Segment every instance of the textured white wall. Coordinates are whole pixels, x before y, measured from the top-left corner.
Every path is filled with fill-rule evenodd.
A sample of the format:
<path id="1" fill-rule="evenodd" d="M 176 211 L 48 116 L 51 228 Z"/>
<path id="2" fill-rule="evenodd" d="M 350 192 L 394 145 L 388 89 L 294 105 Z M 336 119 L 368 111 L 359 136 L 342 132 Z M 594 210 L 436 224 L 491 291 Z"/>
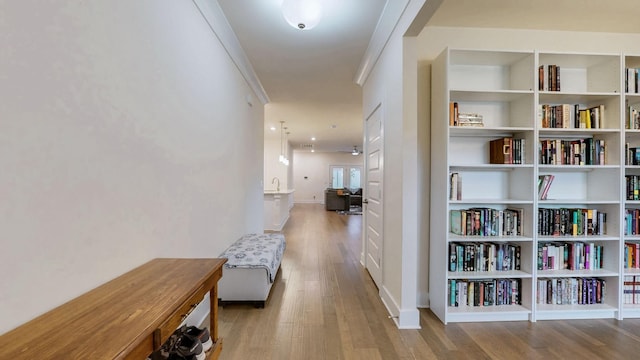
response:
<path id="1" fill-rule="evenodd" d="M 3 247 L 0 256 L 0 334 L 155 257 L 215 257 L 242 233 L 262 231 L 263 106 L 255 101 L 252 108 L 245 103 L 247 95 L 254 95 L 192 2 L 167 0 L 57 1 L 24 0 L 2 2 L 0 21 L 0 100 L 0 237 Z"/>

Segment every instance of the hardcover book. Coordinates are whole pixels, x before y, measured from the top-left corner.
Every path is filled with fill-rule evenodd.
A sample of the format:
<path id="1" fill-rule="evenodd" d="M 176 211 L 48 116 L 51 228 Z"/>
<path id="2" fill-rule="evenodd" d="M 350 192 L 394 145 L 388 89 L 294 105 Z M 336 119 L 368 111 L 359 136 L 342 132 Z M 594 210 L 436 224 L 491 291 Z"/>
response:
<path id="1" fill-rule="evenodd" d="M 506 137 L 504 138 L 498 139 L 490 141 L 489 152 L 490 150 L 489 159 L 491 164 L 513 164 L 512 155 L 512 143 L 513 139 L 510 137 Z"/>

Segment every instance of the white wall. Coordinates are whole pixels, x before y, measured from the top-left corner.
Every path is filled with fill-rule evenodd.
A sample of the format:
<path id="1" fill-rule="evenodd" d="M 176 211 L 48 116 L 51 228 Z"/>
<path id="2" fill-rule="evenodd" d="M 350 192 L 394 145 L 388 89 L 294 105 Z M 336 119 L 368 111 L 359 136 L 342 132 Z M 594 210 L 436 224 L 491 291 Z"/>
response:
<path id="1" fill-rule="evenodd" d="M 287 190 L 293 188 L 290 173 L 293 162 L 291 152 L 290 150 L 288 157 L 290 161 L 289 167 L 285 165 L 278 160 L 282 150 L 281 150 L 280 139 L 273 139 L 265 136 L 264 141 L 264 190 L 276 190 L 277 185 L 274 181 L 274 178 L 278 178 L 280 185 L 280 190 Z"/>
<path id="2" fill-rule="evenodd" d="M 417 200 L 422 197 L 417 179 L 423 165 L 418 163 L 417 104 L 417 56 L 415 48 L 405 49 L 405 40 L 403 36 L 425 1 L 408 1 L 407 7 L 404 11 L 394 31 L 365 81 L 363 91 L 363 113 L 365 118 L 369 116 L 377 106 L 381 105 L 383 121 L 384 147 L 383 210 L 383 251 L 382 264 L 383 270 L 380 294 L 391 314 L 398 317 L 397 323 L 400 328 L 419 328 L 419 313 L 417 309 L 418 245 L 418 229 L 421 218 L 421 203 Z M 408 46 L 415 46 L 414 41 L 408 40 Z"/>
<path id="3" fill-rule="evenodd" d="M 354 156 L 349 153 L 325 152 L 301 152 L 295 152 L 293 166 L 293 183 L 295 188 L 294 201 L 298 203 L 324 203 L 324 190 L 332 184 L 330 169 L 331 165 L 341 166 L 346 165 L 355 165 L 363 167 L 363 154 Z"/>
<path id="4" fill-rule="evenodd" d="M 3 246 L 0 256 L 0 334 L 155 257 L 215 257 L 242 233 L 262 231 L 263 106 L 255 101 L 252 108 L 245 101 L 247 95 L 255 96 L 192 2 L 167 0 L 56 1 L 24 0 L 3 2 L 0 20 L 0 99 L 0 236 Z"/>

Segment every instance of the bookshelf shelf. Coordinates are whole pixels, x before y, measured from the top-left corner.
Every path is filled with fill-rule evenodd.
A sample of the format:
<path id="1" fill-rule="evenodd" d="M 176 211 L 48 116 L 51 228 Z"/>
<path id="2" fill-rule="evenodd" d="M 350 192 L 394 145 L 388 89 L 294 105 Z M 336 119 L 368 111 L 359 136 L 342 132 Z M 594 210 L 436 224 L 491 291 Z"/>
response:
<path id="1" fill-rule="evenodd" d="M 627 104 L 635 104 L 640 111 L 640 87 L 627 95 L 624 66 L 640 68 L 640 56 L 629 57 L 613 54 L 445 49 L 432 65 L 431 191 L 430 296 L 431 310 L 444 322 L 608 318 L 623 319 L 623 275 L 640 275 L 640 269 L 623 269 L 623 242 L 640 241 L 640 235 L 624 235 L 625 209 L 640 209 L 640 200 L 626 200 L 625 175 L 640 175 L 640 165 L 625 165 L 625 146 L 640 148 L 640 129 L 625 129 Z M 517 245 L 521 251 L 521 270 L 481 272 L 448 271 L 451 243 L 479 244 L 484 243 L 504 243 Z M 450 227 L 452 213 L 458 218 L 457 212 L 473 208 L 521 209 L 522 236 L 459 236 L 461 232 Z M 521 304 L 484 307 L 452 306 L 450 286 L 457 280 L 482 280 L 518 279 L 521 283 L 519 297 Z M 601 303 L 586 305 L 557 305 L 537 304 L 538 279 L 603 279 L 606 283 L 606 294 Z M 547 243 L 594 244 L 602 257 L 602 269 L 578 270 L 538 270 L 538 248 Z M 591 229 L 591 214 L 602 214 L 593 225 L 593 231 L 604 235 L 552 236 L 540 235 L 558 232 L 548 228 L 549 215 L 554 214 L 577 214 L 585 216 L 578 233 Z M 496 142 L 505 138 L 523 140 L 521 163 L 504 163 L 494 156 Z M 483 127 L 454 126 L 449 108 L 456 112 L 482 115 Z M 574 116 L 573 121 L 563 123 L 549 117 L 551 108 L 554 116 L 566 116 L 568 108 Z M 640 305 L 632 309 L 625 303 L 624 314 L 640 318 Z M 586 112 L 596 126 L 583 128 L 580 116 Z M 545 200 L 540 199 L 538 185 L 549 183 Z M 453 173 L 456 177 L 456 197 L 451 197 Z M 548 151 L 564 150 L 550 158 Z M 576 162 L 581 165 L 565 165 Z"/>
<path id="2" fill-rule="evenodd" d="M 451 242 L 530 242 L 534 239 L 532 237 L 522 236 L 463 236 L 449 233 L 448 237 Z"/>
<path id="3" fill-rule="evenodd" d="M 533 127 L 482 127 L 460 126 L 450 126 L 449 128 L 450 136 L 464 137 L 465 136 L 473 136 L 496 137 L 509 136 L 513 134 L 531 132 L 534 130 Z"/>
<path id="4" fill-rule="evenodd" d="M 622 95 L 616 92 L 573 92 L 571 93 L 567 92 L 541 91 L 539 94 L 539 100 L 540 104 L 549 103 L 566 103 L 591 104 L 609 101 L 618 98 Z"/>
<path id="5" fill-rule="evenodd" d="M 531 278 L 532 274 L 523 271 L 514 270 L 510 271 L 468 271 L 452 272 L 448 272 L 448 279 L 484 279 L 489 278 L 493 279 L 520 278 Z"/>
<path id="6" fill-rule="evenodd" d="M 582 138 L 591 137 L 595 135 L 602 134 L 615 134 L 621 131 L 617 129 L 597 128 L 592 129 L 562 128 L 541 128 L 539 130 L 540 138 L 556 137 L 563 138 Z"/>
<path id="7" fill-rule="evenodd" d="M 516 169 L 533 169 L 533 164 L 451 164 L 450 168 L 453 171 L 510 171 Z"/>
<path id="8" fill-rule="evenodd" d="M 531 310 L 520 305 L 502 305 L 498 306 L 472 306 L 452 307 L 450 310 L 453 322 L 471 322 L 494 321 L 508 321 L 527 320 L 531 313 Z"/>
<path id="9" fill-rule="evenodd" d="M 517 100 L 529 98 L 532 100 L 534 92 L 532 91 L 504 90 L 489 90 L 485 91 L 479 90 L 451 90 L 451 98 L 461 102 L 512 102 Z"/>
<path id="10" fill-rule="evenodd" d="M 533 200 L 506 199 L 464 199 L 462 200 L 451 200 L 450 203 L 452 205 L 477 205 L 481 204 L 492 205 L 533 205 Z"/>
<path id="11" fill-rule="evenodd" d="M 609 236 L 598 236 L 594 235 L 580 236 L 546 236 L 538 235 L 537 239 L 539 243 L 556 242 L 589 242 L 612 241 L 619 241 L 620 239 L 619 237 Z"/>
<path id="12" fill-rule="evenodd" d="M 463 307 L 451 308 L 449 315 L 451 322 L 481 322 L 504 321 L 525 321 L 531 316 L 532 310 L 519 305 L 500 305 L 502 306 L 480 307 L 471 307 L 467 306 Z"/>
<path id="13" fill-rule="evenodd" d="M 590 171 L 597 170 L 609 169 L 616 170 L 621 167 L 617 165 L 542 165 L 542 164 L 537 167 L 540 172 L 586 172 Z"/>
<path id="14" fill-rule="evenodd" d="M 640 318 L 640 305 L 636 304 L 632 305 L 633 304 L 626 304 L 623 306 L 623 310 L 624 318 Z"/>
<path id="15" fill-rule="evenodd" d="M 537 276 L 544 278 L 555 278 L 578 277 L 614 277 L 619 275 L 619 272 L 611 270 L 603 269 L 596 269 L 594 270 L 537 270 Z"/>
<path id="16" fill-rule="evenodd" d="M 606 304 L 574 305 L 559 305 L 537 304 L 536 309 L 536 316 L 537 320 L 550 320 L 573 319 L 590 319 L 615 318 L 619 307 Z"/>
<path id="17" fill-rule="evenodd" d="M 461 314 L 459 313 L 472 314 L 487 314 L 507 312 L 514 313 L 529 313 L 532 311 L 527 308 L 520 305 L 500 305 L 498 306 L 493 306 L 489 307 L 479 306 L 475 307 L 467 306 L 456 307 L 452 308 L 452 313 Z"/>
<path id="18" fill-rule="evenodd" d="M 545 200 L 540 200 L 538 203 L 540 207 L 555 205 L 569 205 L 573 206 L 578 205 L 603 205 L 612 204 L 614 205 L 619 203 L 619 200 L 612 200 L 614 199 L 606 200 L 599 200 L 577 199 L 549 199 Z"/>

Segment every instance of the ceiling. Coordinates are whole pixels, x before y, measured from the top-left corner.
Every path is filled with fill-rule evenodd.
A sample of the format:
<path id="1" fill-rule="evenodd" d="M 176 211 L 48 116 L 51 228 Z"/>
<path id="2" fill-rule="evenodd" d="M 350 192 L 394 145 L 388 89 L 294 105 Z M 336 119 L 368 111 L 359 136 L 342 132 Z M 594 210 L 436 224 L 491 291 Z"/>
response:
<path id="1" fill-rule="evenodd" d="M 301 31 L 288 25 L 281 14 L 280 6 L 283 0 L 217 0 L 220 5 L 263 86 L 270 100 L 265 109 L 265 136 L 279 138 L 280 121 L 285 121 L 293 149 L 308 149 L 310 144 L 317 151 L 351 151 L 356 144 L 361 150 L 362 138 L 362 91 L 354 79 L 387 0 L 323 0 L 323 17 L 318 26 L 308 31 Z M 515 28 L 580 31 L 640 32 L 640 23 L 636 19 L 640 11 L 640 1 L 636 0 L 444 0 L 426 25 L 441 26 Z M 268 130 L 275 125 L 276 131 Z"/>
<path id="2" fill-rule="evenodd" d="M 279 138 L 279 121 L 284 121 L 290 133 L 289 139 L 294 149 L 299 149 L 301 144 L 312 145 L 318 151 L 351 151 L 355 144 L 361 149 L 362 139 L 362 90 L 353 80 L 387 0 L 323 0 L 323 17 L 315 28 L 305 31 L 293 28 L 284 20 L 280 8 L 282 0 L 217 0 L 220 5 L 271 101 L 265 108 L 265 134 Z M 268 128 L 273 125 L 278 128 L 274 133 Z M 311 137 L 316 137 L 317 141 L 311 141 Z"/>

